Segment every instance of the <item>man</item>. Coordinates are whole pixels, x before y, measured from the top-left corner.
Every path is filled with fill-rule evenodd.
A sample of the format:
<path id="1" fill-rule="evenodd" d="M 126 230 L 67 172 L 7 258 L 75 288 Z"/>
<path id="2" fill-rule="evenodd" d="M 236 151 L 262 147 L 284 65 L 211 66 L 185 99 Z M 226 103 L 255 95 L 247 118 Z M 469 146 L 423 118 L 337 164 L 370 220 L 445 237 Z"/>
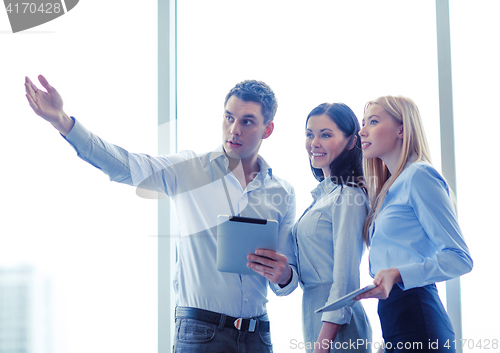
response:
<path id="1" fill-rule="evenodd" d="M 295 264 L 288 264 L 287 258 L 294 259 L 292 240 L 289 235 L 295 219 L 295 195 L 291 185 L 273 174 L 271 168 L 258 154 L 262 141 L 272 134 L 274 127 L 273 119 L 277 108 L 277 102 L 271 89 L 264 83 L 257 81 L 245 81 L 238 84 L 228 93 L 225 100 L 222 129 L 222 146 L 214 151 L 204 154 L 185 151 L 167 156 L 151 157 L 147 155 L 130 153 L 122 148 L 108 143 L 85 129 L 81 123 L 64 112 L 62 98 L 42 75 L 38 79 L 47 92 L 40 90 L 27 78 L 25 83 L 27 100 L 35 113 L 51 123 L 75 149 L 80 157 L 103 171 L 114 181 L 163 192 L 173 199 L 175 203 L 180 235 L 177 239 L 178 262 L 173 282 L 176 295 L 176 333 L 174 347 L 176 352 L 237 352 L 241 351 L 258 352 L 272 351 L 266 307 L 267 284 L 278 295 L 287 295 L 296 287 L 298 279 Z M 243 275 L 216 271 L 216 221 L 219 214 L 229 214 L 247 217 L 273 219 L 279 222 L 279 252 L 262 249 L 248 255 L 248 264 L 259 276 Z"/>

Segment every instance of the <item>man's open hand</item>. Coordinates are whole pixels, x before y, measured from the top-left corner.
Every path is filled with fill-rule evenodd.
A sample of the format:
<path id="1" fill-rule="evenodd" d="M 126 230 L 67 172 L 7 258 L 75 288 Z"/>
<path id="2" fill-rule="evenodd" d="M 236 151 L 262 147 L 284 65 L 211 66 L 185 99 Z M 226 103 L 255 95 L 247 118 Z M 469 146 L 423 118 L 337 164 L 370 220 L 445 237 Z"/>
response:
<path id="1" fill-rule="evenodd" d="M 25 79 L 25 84 L 26 96 L 31 107 L 37 115 L 49 122 L 65 136 L 67 135 L 73 126 L 74 122 L 63 110 L 63 102 L 62 98 L 55 88 L 53 88 L 43 76 L 39 74 L 38 78 L 41 84 L 46 90 L 46 92 L 37 88 L 27 76 Z"/>

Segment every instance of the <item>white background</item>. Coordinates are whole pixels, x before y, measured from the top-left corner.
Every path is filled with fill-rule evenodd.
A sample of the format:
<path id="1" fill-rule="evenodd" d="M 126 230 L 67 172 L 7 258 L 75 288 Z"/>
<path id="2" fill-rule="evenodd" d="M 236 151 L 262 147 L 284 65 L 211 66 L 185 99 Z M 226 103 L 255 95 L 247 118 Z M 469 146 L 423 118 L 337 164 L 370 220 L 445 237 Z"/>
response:
<path id="1" fill-rule="evenodd" d="M 116 351 L 156 352 L 157 332 L 156 202 L 137 197 L 133 188 L 110 183 L 106 176 L 80 160 L 56 130 L 32 113 L 24 96 L 23 77 L 44 74 L 63 96 L 67 113 L 79 118 L 87 128 L 104 138 L 134 152 L 156 153 L 157 99 L 157 18 L 155 1 L 109 3 L 85 0 L 64 16 L 47 24 L 12 35 L 6 14 L 0 10 L 0 85 L 1 149 L 2 221 L 0 225 L 0 265 L 31 263 L 54 281 L 56 306 L 55 352 Z M 387 94 L 403 94 L 415 100 L 421 111 L 436 167 L 440 165 L 435 4 L 432 0 L 382 1 L 220 1 L 179 0 L 178 28 L 179 148 L 205 152 L 220 144 L 223 100 L 229 88 L 243 79 L 254 78 L 267 82 L 277 94 L 279 105 L 273 136 L 264 142 L 261 152 L 277 173 L 296 186 L 298 217 L 311 201 L 309 191 L 315 187 L 303 146 L 305 116 L 317 105 L 324 102 L 345 102 L 361 118 L 365 101 Z M 497 47 L 500 25 L 496 19 L 500 6 L 496 0 L 453 0 L 450 5 L 458 195 L 460 222 L 475 263 L 474 271 L 462 277 L 463 331 L 466 351 L 477 352 L 479 340 L 500 339 L 496 322 L 500 314 L 499 306 L 493 295 L 500 233 L 495 221 L 498 201 L 495 133 L 500 129 L 498 109 L 499 53 Z M 300 289 L 287 298 L 269 298 L 275 352 L 290 352 L 292 340 L 301 341 L 300 316 Z M 374 330 L 374 342 L 380 341 L 375 300 L 364 302 Z M 363 284 L 369 283 L 366 262 L 362 263 Z"/>
<path id="2" fill-rule="evenodd" d="M 130 1 L 110 2 L 83 0 L 65 15 L 46 24 L 20 33 L 12 34 L 5 11 L 0 11 L 0 71 L 1 163 L 2 211 L 0 226 L 0 267 L 24 263 L 34 265 L 41 276 L 52 280 L 54 309 L 53 345 L 55 353 L 112 352 L 157 352 L 157 201 L 138 198 L 133 188 L 109 182 L 107 176 L 80 160 L 72 148 L 55 129 L 33 113 L 24 95 L 24 78 L 26 74 L 35 82 L 41 73 L 62 93 L 67 113 L 81 120 L 87 128 L 110 141 L 138 152 L 157 153 L 157 18 L 155 1 L 144 1 L 139 5 Z"/>

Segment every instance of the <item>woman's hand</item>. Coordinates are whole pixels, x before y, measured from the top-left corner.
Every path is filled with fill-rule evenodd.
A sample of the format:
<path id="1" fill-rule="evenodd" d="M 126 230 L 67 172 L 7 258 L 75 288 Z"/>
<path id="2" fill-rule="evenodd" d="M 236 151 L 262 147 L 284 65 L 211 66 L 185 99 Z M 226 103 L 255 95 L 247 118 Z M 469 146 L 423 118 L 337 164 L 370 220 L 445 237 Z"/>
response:
<path id="1" fill-rule="evenodd" d="M 354 300 L 358 300 L 368 298 L 387 299 L 395 283 L 403 282 L 399 270 L 396 268 L 389 268 L 391 269 L 382 270 L 378 271 L 374 279 L 373 283 L 377 286 L 371 290 L 361 294 L 355 297 Z"/>

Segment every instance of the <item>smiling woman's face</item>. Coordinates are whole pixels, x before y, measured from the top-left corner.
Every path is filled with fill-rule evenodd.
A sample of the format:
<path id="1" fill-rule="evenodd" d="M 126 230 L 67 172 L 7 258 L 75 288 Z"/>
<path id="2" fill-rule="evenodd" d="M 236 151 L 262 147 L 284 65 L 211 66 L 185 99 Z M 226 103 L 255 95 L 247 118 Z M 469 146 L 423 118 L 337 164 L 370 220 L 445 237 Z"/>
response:
<path id="1" fill-rule="evenodd" d="M 324 176 L 327 177 L 331 175 L 330 165 L 339 155 L 345 148 L 348 142 L 348 138 L 344 136 L 344 133 L 340 130 L 335 122 L 327 115 L 323 114 L 310 117 L 307 122 L 305 147 L 311 161 L 311 165 L 315 168 L 322 169 Z"/>

